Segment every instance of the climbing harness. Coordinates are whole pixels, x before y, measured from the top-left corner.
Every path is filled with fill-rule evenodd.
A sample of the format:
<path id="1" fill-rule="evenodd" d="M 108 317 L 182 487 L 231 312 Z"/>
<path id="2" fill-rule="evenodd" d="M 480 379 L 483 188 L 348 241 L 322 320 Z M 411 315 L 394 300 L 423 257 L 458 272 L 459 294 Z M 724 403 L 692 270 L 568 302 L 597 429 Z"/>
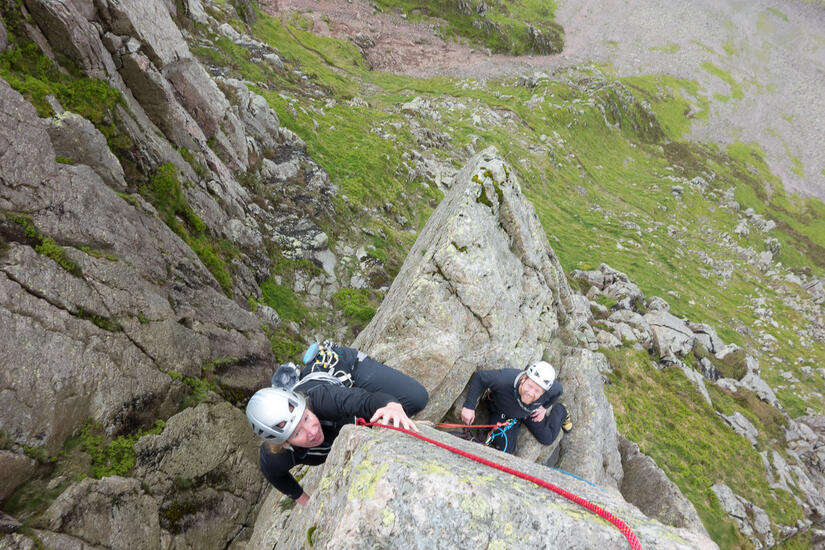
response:
<path id="1" fill-rule="evenodd" d="M 343 384 L 348 387 L 353 387 L 354 381 L 352 377 L 352 373 L 342 369 L 335 369 L 339 362 L 339 355 L 332 349 L 333 343 L 327 340 L 322 343 L 315 342 L 309 346 L 303 357 L 303 362 L 310 367 L 310 373 L 322 372 L 327 373 L 336 378 Z"/>
<path id="2" fill-rule="evenodd" d="M 625 537 L 633 550 L 642 550 L 640 543 L 631 528 L 620 519 L 602 508 L 576 495 L 539 478 L 500 464 L 491 461 L 470 453 L 440 442 L 404 428 L 380 423 L 368 422 L 362 418 L 358 418 L 356 423 L 361 426 L 371 427 L 376 426 L 402 432 L 480 463 L 531 482 L 552 491 L 561 496 L 574 502 L 608 521 L 618 528 Z"/>

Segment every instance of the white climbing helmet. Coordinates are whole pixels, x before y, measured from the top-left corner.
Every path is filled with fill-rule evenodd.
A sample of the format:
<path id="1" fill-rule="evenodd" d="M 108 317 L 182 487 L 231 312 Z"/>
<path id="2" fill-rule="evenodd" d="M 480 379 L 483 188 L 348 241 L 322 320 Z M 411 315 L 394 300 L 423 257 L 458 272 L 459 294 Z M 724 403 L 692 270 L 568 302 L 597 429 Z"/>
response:
<path id="1" fill-rule="evenodd" d="M 546 391 L 549 390 L 555 380 L 556 374 L 554 367 L 546 361 L 537 361 L 529 366 L 526 370 L 527 376 Z"/>
<path id="2" fill-rule="evenodd" d="M 246 407 L 246 415 L 249 422 L 256 434 L 266 440 L 278 444 L 284 443 L 291 435 L 302 418 L 306 407 L 306 400 L 300 395 L 289 389 L 268 387 L 258 390 L 252 397 Z"/>

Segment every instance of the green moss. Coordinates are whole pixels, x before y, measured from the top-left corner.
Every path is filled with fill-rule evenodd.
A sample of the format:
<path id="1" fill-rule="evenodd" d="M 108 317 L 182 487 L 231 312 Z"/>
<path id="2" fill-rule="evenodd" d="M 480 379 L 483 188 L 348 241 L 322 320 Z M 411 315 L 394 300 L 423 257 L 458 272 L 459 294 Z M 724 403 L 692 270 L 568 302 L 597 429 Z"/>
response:
<path id="1" fill-rule="evenodd" d="M 161 517 L 161 526 L 172 533 L 180 533 L 183 529 L 183 521 L 186 516 L 193 515 L 202 510 L 205 505 L 202 501 L 184 499 L 186 500 L 176 500 L 164 506 Z"/>
<path id="2" fill-rule="evenodd" d="M 336 308 L 343 313 L 350 321 L 363 326 L 370 321 L 375 314 L 378 303 L 378 300 L 374 299 L 370 290 L 366 289 L 362 289 L 342 288 L 334 293 L 332 297 L 332 301 Z"/>
<path id="3" fill-rule="evenodd" d="M 273 330 L 268 325 L 263 325 L 262 329 L 268 337 L 274 357 L 278 363 L 284 363 L 290 361 L 299 361 L 301 355 L 306 348 L 306 345 L 303 339 L 286 326 L 282 325 Z"/>
<path id="4" fill-rule="evenodd" d="M 78 438 L 84 450 L 91 458 L 91 474 L 98 479 L 113 475 L 125 476 L 134 468 L 136 457 L 133 447 L 134 443 L 142 436 L 148 434 L 158 434 L 162 432 L 166 423 L 158 419 L 152 429 L 128 435 L 122 435 L 109 441 L 104 435 L 102 426 L 90 420 L 83 425 Z"/>
<path id="5" fill-rule="evenodd" d="M 75 161 L 70 158 L 66 157 L 61 157 L 59 156 L 55 158 L 56 162 L 61 164 L 74 165 Z"/>
<path id="6" fill-rule="evenodd" d="M 39 253 L 50 258 L 68 272 L 77 277 L 82 277 L 82 271 L 79 265 L 72 260 L 68 258 L 64 249 L 60 246 L 50 237 L 42 237 L 40 244 L 35 246 L 35 250 Z"/>
<path id="7" fill-rule="evenodd" d="M 67 256 L 65 250 L 52 239 L 41 234 L 34 224 L 30 217 L 26 215 L 12 214 L 7 218 L 11 221 L 18 224 L 23 230 L 25 236 L 33 242 L 35 251 L 53 260 L 65 270 L 73 275 L 77 277 L 82 277 L 83 273 L 79 265 Z"/>
<path id="8" fill-rule="evenodd" d="M 307 542 L 311 548 L 313 545 L 313 539 L 317 529 L 317 525 L 312 525 L 307 531 L 306 535 L 307 541 Z"/>
<path id="9" fill-rule="evenodd" d="M 189 207 L 179 181 L 176 167 L 170 163 L 164 163 L 158 167 L 145 186 L 141 186 L 140 192 L 157 210 L 161 219 L 190 246 L 217 281 L 228 297 L 232 295 L 232 280 L 223 256 L 214 242 L 205 233 L 206 225 Z"/>
<path id="10" fill-rule="evenodd" d="M 307 308 L 290 287 L 277 283 L 271 278 L 261 283 L 262 300 L 264 303 L 276 310 L 281 318 L 288 321 L 302 322 L 308 316 L 309 312 Z"/>

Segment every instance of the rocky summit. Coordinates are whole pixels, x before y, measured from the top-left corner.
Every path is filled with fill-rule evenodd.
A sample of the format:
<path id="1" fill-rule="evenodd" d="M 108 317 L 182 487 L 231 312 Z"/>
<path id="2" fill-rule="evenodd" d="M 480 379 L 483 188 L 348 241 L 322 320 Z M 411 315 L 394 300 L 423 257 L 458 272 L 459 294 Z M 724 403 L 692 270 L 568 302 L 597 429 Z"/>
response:
<path id="1" fill-rule="evenodd" d="M 627 533 L 560 493 L 565 490 L 625 522 L 644 548 L 822 548 L 825 543 L 825 243 L 822 152 L 818 149 L 825 11 L 819 3 L 699 3 L 678 7 L 652 0 L 623 4 L 527 0 L 518 3 L 264 0 L 12 0 L 0 2 L 0 549 L 561 548 L 628 547 Z M 308 344 L 326 339 L 350 345 L 422 382 L 431 399 L 415 420 L 430 442 L 378 427 L 347 426 L 322 466 L 292 470 L 312 497 L 303 507 L 271 488 L 258 467 L 258 441 L 244 415 L 246 403 L 282 362 L 299 362 Z M 502 454 L 435 422 L 458 423 L 472 374 L 482 369 L 523 368 L 538 359 L 554 364 L 574 429 L 545 446 L 523 429 L 513 456 Z M 559 493 L 435 445 L 450 446 L 557 487 Z"/>

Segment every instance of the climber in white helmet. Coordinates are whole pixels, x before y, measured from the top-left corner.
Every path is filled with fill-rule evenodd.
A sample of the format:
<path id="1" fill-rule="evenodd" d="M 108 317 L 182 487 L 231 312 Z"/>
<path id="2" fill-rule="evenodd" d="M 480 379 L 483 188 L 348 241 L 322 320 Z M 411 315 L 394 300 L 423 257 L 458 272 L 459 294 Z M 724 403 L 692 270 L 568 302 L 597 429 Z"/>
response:
<path id="1" fill-rule="evenodd" d="M 506 423 L 491 431 L 486 444 L 508 453 L 514 453 L 520 425 L 524 423 L 536 439 L 544 445 L 552 444 L 561 429 L 566 433 L 572 430 L 572 420 L 564 404 L 556 403 L 563 390 L 552 365 L 544 361 L 538 361 L 531 364 L 524 370 L 510 368 L 477 371 L 471 379 L 467 397 L 461 412 L 461 419 L 466 424 L 472 424 L 475 419 L 475 409 L 483 394 L 489 407 L 490 423 Z"/>
<path id="2" fill-rule="evenodd" d="M 354 422 L 358 416 L 371 421 L 403 427 L 415 431 L 419 431 L 396 398 L 384 392 L 370 392 L 363 389 L 315 381 L 301 386 L 301 394 L 290 389 L 278 387 L 263 388 L 255 393 L 247 404 L 246 411 L 247 418 L 255 433 L 264 440 L 260 449 L 259 462 L 262 472 L 274 487 L 302 505 L 306 504 L 310 497 L 290 473 L 291 468 L 299 464 L 316 465 L 325 462 L 333 442 L 343 425 Z"/>

